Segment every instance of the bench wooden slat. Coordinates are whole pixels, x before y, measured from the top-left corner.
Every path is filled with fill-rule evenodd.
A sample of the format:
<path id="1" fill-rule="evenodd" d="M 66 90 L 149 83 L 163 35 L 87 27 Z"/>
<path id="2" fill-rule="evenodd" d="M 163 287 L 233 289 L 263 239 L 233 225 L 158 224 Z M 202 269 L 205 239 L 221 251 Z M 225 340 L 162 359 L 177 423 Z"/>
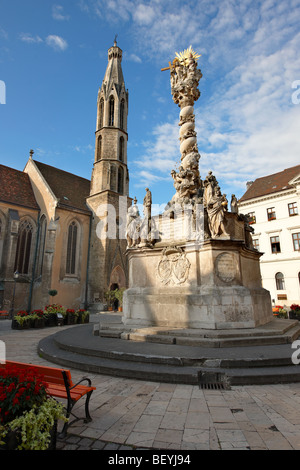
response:
<path id="1" fill-rule="evenodd" d="M 6 361 L 6 363 L 0 365 L 0 367 L 5 368 L 6 364 L 20 368 L 21 369 L 33 369 L 38 374 L 42 375 L 45 383 L 46 383 L 46 390 L 49 395 L 59 398 L 63 398 L 68 400 L 67 413 L 68 418 L 74 405 L 80 398 L 86 395 L 85 409 L 86 417 L 86 421 L 90 421 L 91 419 L 88 408 L 90 396 L 95 389 L 97 388 L 90 385 L 90 380 L 84 377 L 82 381 L 87 380 L 89 384 L 85 385 L 81 383 L 74 384 L 72 380 L 70 371 L 66 369 L 24 363 L 13 361 Z M 67 427 L 67 423 L 66 422 L 62 434 L 65 435 Z"/>
<path id="2" fill-rule="evenodd" d="M 51 384 L 47 384 L 47 393 L 54 396 L 59 397 L 63 397 L 67 398 L 66 394 L 66 390 L 64 386 L 59 387 L 58 385 Z M 89 391 L 95 390 L 95 387 L 89 387 L 82 389 L 78 387 L 77 386 L 75 390 L 70 390 L 70 395 L 72 399 L 76 401 L 86 394 L 88 390 Z"/>

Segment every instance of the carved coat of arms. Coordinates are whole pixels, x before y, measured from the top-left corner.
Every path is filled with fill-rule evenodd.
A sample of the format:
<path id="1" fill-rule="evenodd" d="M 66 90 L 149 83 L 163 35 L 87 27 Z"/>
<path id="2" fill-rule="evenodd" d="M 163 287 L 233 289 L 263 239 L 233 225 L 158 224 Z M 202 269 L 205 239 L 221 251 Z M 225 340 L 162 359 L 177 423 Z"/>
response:
<path id="1" fill-rule="evenodd" d="M 157 267 L 157 273 L 159 278 L 163 284 L 180 284 L 184 283 L 187 279 L 189 274 L 190 265 L 190 261 L 186 257 L 186 255 L 182 248 L 172 247 L 168 247 L 163 250 L 162 255 Z"/>

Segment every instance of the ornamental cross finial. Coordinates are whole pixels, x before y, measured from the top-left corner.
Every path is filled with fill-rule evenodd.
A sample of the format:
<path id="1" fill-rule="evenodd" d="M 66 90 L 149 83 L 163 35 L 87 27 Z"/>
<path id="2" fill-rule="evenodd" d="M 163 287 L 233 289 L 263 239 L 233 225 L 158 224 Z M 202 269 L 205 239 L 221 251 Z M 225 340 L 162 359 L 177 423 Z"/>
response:
<path id="1" fill-rule="evenodd" d="M 197 54 L 192 48 L 192 46 L 190 46 L 190 47 L 182 52 L 178 53 L 176 52 L 175 54 L 176 56 L 172 64 L 169 61 L 169 67 L 162 68 L 161 71 L 171 70 L 171 69 L 175 67 L 177 62 L 180 65 L 188 66 L 190 58 L 194 59 L 196 63 L 201 56 L 201 54 Z"/>

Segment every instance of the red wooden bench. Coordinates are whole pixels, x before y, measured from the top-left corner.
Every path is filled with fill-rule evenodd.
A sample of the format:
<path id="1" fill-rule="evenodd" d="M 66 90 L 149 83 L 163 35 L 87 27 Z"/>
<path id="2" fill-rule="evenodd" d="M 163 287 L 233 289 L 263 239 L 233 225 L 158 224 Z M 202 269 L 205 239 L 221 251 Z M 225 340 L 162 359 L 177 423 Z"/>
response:
<path id="1" fill-rule="evenodd" d="M 66 417 L 69 419 L 71 413 L 75 418 L 71 423 L 66 421 L 61 434 L 63 438 L 66 435 L 67 427 L 75 421 L 82 419 L 77 417 L 71 412 L 73 407 L 80 398 L 86 395 L 85 408 L 85 422 L 90 422 L 92 419 L 89 413 L 89 403 L 92 392 L 97 389 L 91 386 L 91 380 L 84 376 L 78 383 L 74 384 L 72 380 L 70 371 L 66 369 L 57 368 L 46 366 L 41 366 L 33 364 L 23 363 L 12 361 L 7 361 L 3 364 L 0 364 L 0 367 L 5 367 L 5 363 L 20 368 L 30 368 L 36 370 L 38 374 L 42 375 L 47 385 L 46 390 L 49 396 L 66 399 L 67 401 L 67 406 Z M 83 381 L 87 381 L 88 385 L 82 385 Z"/>
<path id="2" fill-rule="evenodd" d="M 8 311 L 0 311 L 0 319 L 9 319 L 9 315 Z"/>

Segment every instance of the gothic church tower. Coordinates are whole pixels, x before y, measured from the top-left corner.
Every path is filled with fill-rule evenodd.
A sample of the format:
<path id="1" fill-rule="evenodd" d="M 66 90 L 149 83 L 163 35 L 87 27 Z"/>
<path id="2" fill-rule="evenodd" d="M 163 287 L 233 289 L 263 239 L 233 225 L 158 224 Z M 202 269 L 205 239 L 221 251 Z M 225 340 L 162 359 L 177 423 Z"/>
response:
<path id="1" fill-rule="evenodd" d="M 108 51 L 108 63 L 103 81 L 98 93 L 97 108 L 97 117 L 95 137 L 95 159 L 92 173 L 90 195 L 87 199 L 87 203 L 93 214 L 93 219 L 91 231 L 91 237 L 89 271 L 89 302 L 105 301 L 104 295 L 107 290 L 127 286 L 127 263 L 124 254 L 127 243 L 125 238 L 126 212 L 132 200 L 128 197 L 129 189 L 129 177 L 127 165 L 127 139 L 128 92 L 126 89 L 121 65 L 122 57 L 122 51 L 115 41 L 113 46 Z"/>

